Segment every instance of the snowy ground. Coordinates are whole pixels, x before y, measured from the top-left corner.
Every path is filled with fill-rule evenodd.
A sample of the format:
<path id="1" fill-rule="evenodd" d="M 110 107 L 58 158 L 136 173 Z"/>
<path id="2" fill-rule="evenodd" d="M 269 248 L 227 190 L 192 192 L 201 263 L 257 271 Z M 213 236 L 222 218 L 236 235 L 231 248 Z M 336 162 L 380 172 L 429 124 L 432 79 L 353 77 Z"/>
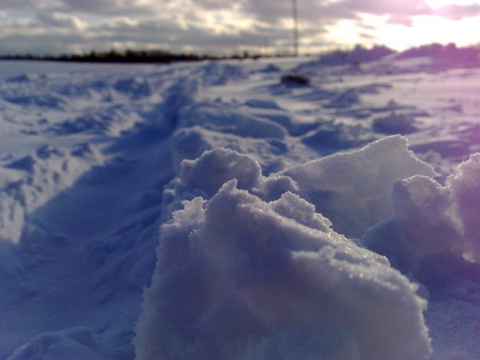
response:
<path id="1" fill-rule="evenodd" d="M 327 66 L 314 59 L 276 59 L 253 61 L 161 65 L 93 65 L 17 62 L 2 62 L 0 77 L 0 359 L 427 359 L 478 359 L 480 355 L 480 224 L 480 156 L 468 158 L 480 149 L 480 63 L 471 61 L 459 63 L 432 58 L 390 56 L 370 63 Z M 282 75 L 297 73 L 309 77 L 309 86 L 280 82 Z"/>

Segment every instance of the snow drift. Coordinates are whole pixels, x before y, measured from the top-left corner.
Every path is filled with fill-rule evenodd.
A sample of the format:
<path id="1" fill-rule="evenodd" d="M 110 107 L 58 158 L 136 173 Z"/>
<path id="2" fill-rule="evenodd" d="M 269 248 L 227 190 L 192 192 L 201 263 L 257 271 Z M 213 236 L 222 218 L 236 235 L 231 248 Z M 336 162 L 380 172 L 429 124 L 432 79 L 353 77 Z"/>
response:
<path id="1" fill-rule="evenodd" d="M 430 353 L 430 342 L 422 314 L 427 302 L 415 294 L 417 286 L 391 267 L 386 259 L 371 252 L 332 230 L 330 222 L 315 211 L 314 205 L 287 191 L 277 201 L 267 202 L 252 193 L 261 193 L 261 179 L 258 164 L 248 156 L 218 149 L 206 153 L 196 161 L 184 161 L 180 181 L 184 191 L 206 193 L 206 198 L 199 197 L 183 202 L 183 209 L 173 213 L 173 219 L 162 226 L 160 244 L 157 250 L 158 261 L 151 287 L 146 291 L 143 311 L 137 326 L 136 351 L 138 359 L 168 358 L 173 359 L 319 359 L 422 359 Z M 339 159 L 336 166 L 343 167 L 345 163 Z M 418 170 L 414 161 L 410 171 Z M 382 144 L 377 144 L 378 152 L 383 150 Z M 351 157 L 352 165 L 356 160 L 355 153 Z"/>

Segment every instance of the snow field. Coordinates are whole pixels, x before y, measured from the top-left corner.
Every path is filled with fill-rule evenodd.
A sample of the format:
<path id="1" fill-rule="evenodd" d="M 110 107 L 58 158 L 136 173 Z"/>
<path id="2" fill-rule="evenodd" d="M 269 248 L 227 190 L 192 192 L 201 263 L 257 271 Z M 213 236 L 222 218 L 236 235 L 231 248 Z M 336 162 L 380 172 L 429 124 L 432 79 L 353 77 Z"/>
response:
<path id="1" fill-rule="evenodd" d="M 58 67 L 12 64 L 0 81 L 0 263 L 0 334 L 0 359 L 321 359 L 476 359 L 480 353 L 478 340 L 478 223 L 479 166 L 477 138 L 479 103 L 473 95 L 480 73 L 477 66 L 440 62 L 436 59 L 387 56 L 366 64 L 331 66 L 307 59 L 179 64 L 164 66 L 99 66 L 86 69 L 76 65 Z M 312 79 L 308 86 L 281 83 L 281 74 L 300 72 Z"/>

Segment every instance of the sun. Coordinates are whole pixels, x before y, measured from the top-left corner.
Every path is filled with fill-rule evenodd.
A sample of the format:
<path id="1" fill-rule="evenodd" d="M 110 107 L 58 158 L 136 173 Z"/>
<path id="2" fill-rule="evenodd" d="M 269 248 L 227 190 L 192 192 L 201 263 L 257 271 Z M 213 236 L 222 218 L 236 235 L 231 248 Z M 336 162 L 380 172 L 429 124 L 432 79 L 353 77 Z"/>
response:
<path id="1" fill-rule="evenodd" d="M 425 0 L 425 2 L 429 7 L 433 8 L 437 8 L 454 5 L 465 6 L 475 4 L 480 4 L 480 0 Z"/>

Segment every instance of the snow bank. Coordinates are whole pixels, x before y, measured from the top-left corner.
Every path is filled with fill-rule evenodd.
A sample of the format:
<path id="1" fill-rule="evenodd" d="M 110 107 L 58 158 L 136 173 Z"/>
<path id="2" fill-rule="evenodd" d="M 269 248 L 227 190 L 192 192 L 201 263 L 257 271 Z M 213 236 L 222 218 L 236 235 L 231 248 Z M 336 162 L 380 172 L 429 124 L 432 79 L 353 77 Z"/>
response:
<path id="1" fill-rule="evenodd" d="M 206 194 L 183 202 L 183 209 L 173 212 L 173 219 L 162 226 L 159 245 L 157 249 L 158 261 L 151 287 L 145 291 L 143 309 L 136 328 L 135 348 L 138 359 L 295 359 L 336 359 L 340 358 L 391 359 L 423 359 L 430 353 L 429 339 L 422 313 L 427 303 L 415 294 L 416 286 L 389 265 L 385 258 L 358 246 L 350 240 L 332 230 L 330 221 L 316 212 L 314 206 L 291 192 L 285 192 L 277 201 L 267 202 L 262 199 L 262 185 L 270 184 L 294 186 L 294 182 L 285 176 L 261 177 L 258 165 L 251 157 L 223 149 L 205 153 L 199 160 L 184 162 L 176 196 L 189 192 Z"/>

